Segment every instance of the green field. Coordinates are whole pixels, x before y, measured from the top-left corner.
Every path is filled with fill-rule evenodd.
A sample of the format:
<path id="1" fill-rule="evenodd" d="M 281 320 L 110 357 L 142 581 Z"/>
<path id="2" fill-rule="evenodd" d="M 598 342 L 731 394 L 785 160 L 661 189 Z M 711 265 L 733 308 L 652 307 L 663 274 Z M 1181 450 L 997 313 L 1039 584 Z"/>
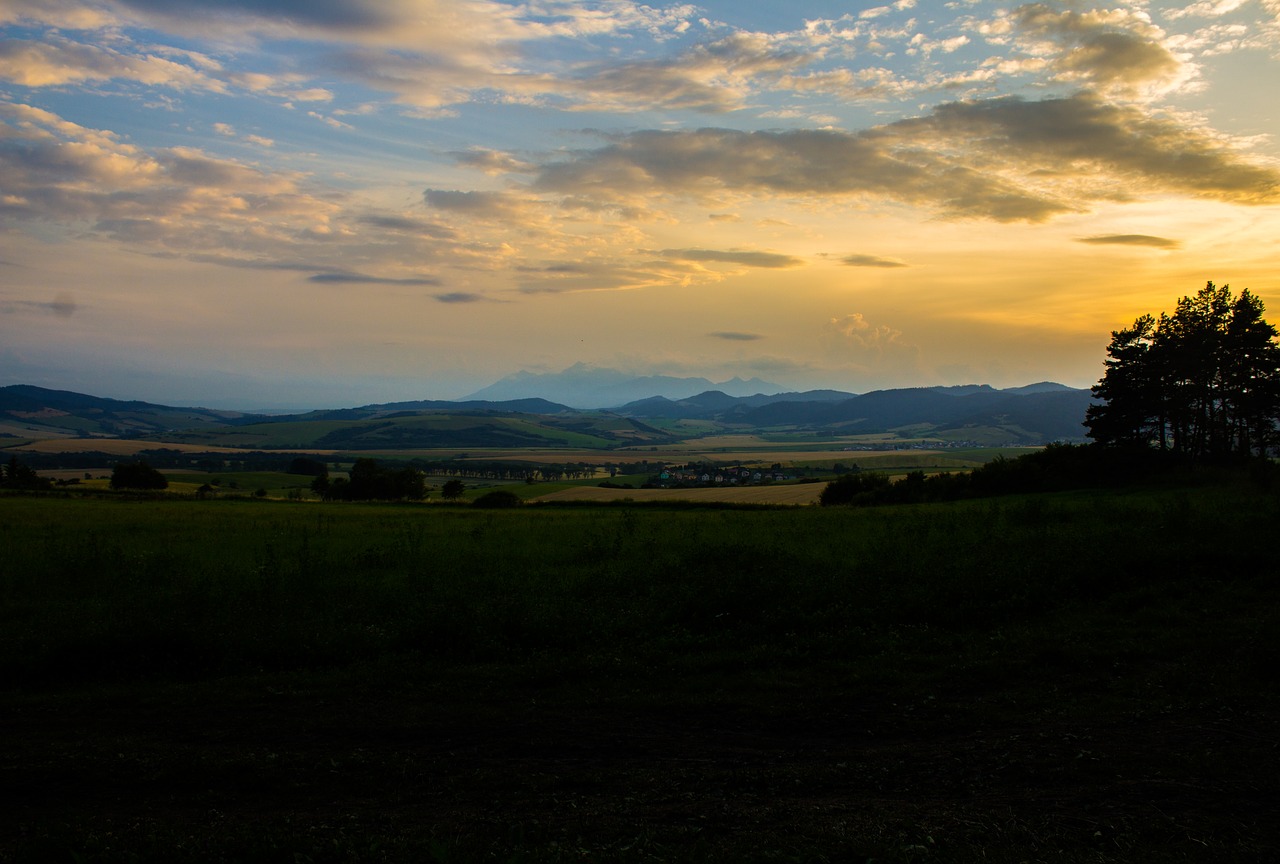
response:
<path id="1" fill-rule="evenodd" d="M 1280 508 L 1275 492 L 1229 480 L 1175 488 L 1061 494 L 870 509 L 525 508 L 509 511 L 406 505 L 54 495 L 0 497 L 1 771 L 15 802 L 0 811 L 0 860 L 31 861 L 1138 861 L 1266 860 L 1276 851 L 1280 622 L 1272 536 Z"/>

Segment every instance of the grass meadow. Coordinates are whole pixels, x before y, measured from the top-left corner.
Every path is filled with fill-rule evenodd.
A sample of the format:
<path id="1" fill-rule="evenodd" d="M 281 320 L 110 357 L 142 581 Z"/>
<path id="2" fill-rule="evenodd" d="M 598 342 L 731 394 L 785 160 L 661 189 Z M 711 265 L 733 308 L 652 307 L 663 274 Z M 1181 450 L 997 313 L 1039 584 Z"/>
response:
<path id="1" fill-rule="evenodd" d="M 0 775 L 18 803 L 0 812 L 0 861 L 1133 861 L 1268 860 L 1277 850 L 1279 625 L 1274 534 L 1280 498 L 1241 481 L 1173 488 L 1075 493 L 882 508 L 525 507 L 504 512 L 440 506 L 58 495 L 0 497 Z"/>

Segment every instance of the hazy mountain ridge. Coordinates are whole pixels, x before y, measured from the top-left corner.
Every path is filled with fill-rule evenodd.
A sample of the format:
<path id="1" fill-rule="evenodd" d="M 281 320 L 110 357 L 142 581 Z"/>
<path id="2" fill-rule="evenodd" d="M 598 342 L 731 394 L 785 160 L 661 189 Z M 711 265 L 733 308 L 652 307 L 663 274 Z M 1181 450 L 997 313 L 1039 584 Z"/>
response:
<path id="1" fill-rule="evenodd" d="M 734 397 L 745 397 L 766 392 L 778 392 L 784 388 L 758 378 L 746 380 L 737 377 L 718 383 L 699 377 L 678 377 L 662 375 L 637 376 L 616 370 L 578 363 L 558 373 L 517 372 L 463 398 L 467 400 L 509 400 L 538 397 L 560 403 L 579 410 L 612 408 L 632 402 L 660 396 L 672 400 L 686 399 L 711 391 L 718 391 Z"/>

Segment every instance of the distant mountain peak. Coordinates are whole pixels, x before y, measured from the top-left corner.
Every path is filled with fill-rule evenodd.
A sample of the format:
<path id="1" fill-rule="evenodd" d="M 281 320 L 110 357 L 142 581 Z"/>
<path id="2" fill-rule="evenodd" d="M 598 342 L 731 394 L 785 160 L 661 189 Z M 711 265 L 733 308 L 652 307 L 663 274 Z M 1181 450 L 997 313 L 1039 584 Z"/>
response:
<path id="1" fill-rule="evenodd" d="M 516 372 L 462 399 L 467 400 L 505 401 L 532 398 L 545 399 L 580 409 L 611 408 L 657 396 L 673 400 L 689 399 L 712 391 L 720 391 L 726 397 L 738 398 L 766 392 L 777 393 L 783 388 L 758 378 L 744 379 L 738 376 L 718 383 L 699 377 L 679 377 L 663 375 L 635 375 L 614 369 L 578 362 L 559 372 L 549 373 Z"/>

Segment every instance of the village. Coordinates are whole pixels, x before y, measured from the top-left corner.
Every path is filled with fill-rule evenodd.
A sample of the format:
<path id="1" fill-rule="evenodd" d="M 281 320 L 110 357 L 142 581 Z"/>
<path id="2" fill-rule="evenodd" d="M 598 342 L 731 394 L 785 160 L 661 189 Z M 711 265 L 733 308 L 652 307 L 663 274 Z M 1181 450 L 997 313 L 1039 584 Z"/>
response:
<path id="1" fill-rule="evenodd" d="M 761 485 L 779 482 L 794 481 L 798 477 L 794 474 L 785 473 L 779 464 L 770 469 L 752 468 L 742 466 L 718 467 L 688 465 L 683 467 L 675 467 L 664 469 L 644 484 L 644 488 L 682 488 L 703 486 L 738 485 Z"/>

